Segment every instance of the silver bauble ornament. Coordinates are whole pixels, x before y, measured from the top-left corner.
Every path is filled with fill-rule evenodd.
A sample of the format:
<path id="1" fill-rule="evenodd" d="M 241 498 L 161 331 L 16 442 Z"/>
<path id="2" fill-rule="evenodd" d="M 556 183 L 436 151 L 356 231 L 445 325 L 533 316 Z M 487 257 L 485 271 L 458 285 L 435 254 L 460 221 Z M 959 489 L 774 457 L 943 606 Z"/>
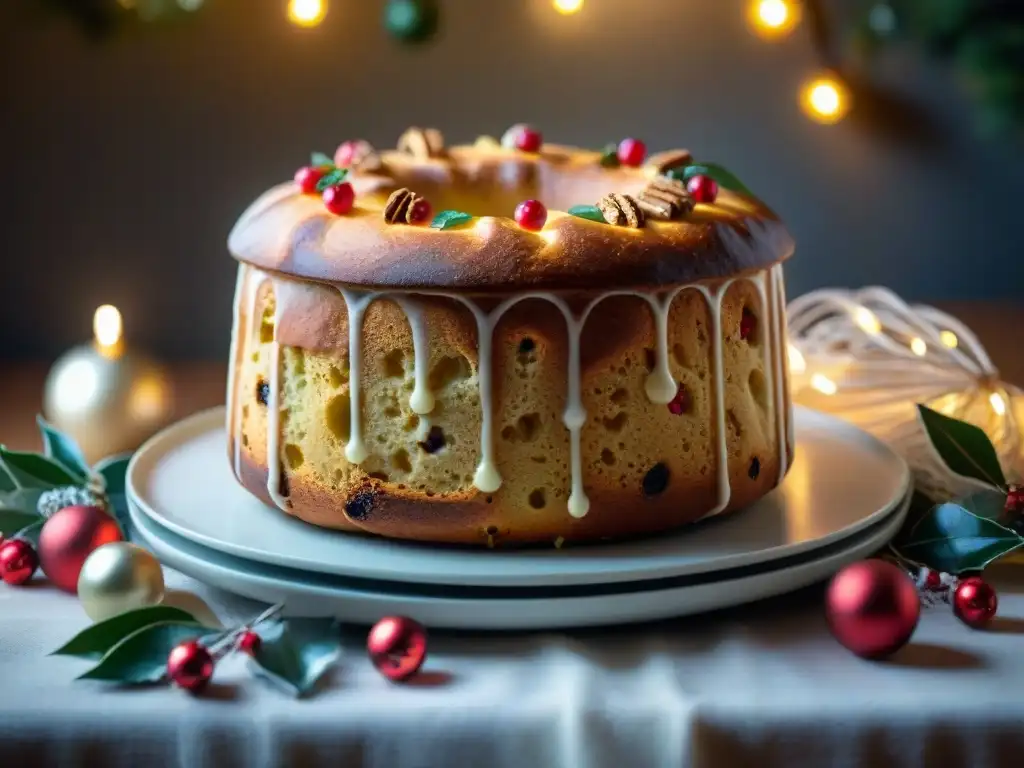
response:
<path id="1" fill-rule="evenodd" d="M 101 546 L 88 556 L 82 567 L 78 583 L 78 597 L 87 615 L 96 623 L 128 611 L 160 603 L 163 599 L 165 585 L 161 566 L 157 559 L 147 551 L 135 545 L 125 542 L 116 542 Z"/>

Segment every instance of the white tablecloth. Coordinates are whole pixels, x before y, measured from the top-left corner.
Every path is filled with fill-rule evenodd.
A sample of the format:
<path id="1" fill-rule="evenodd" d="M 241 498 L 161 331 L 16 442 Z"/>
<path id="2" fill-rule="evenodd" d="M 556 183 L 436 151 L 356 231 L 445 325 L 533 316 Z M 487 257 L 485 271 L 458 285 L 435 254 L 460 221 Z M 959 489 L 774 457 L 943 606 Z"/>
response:
<path id="1" fill-rule="evenodd" d="M 706 766 L 1024 766 L 1024 567 L 1008 566 L 993 577 L 1001 596 L 1000 618 L 991 631 L 972 631 L 959 623 L 946 606 L 926 610 L 911 645 L 886 664 L 862 662 L 837 645 L 826 632 L 820 588 L 710 616 L 608 631 L 506 635 L 432 634 L 426 673 L 414 685 L 392 685 L 374 671 L 361 647 L 365 627 L 346 636 L 344 660 L 318 696 L 298 702 L 250 677 L 237 659 L 219 666 L 213 691 L 199 700 L 173 689 L 112 690 L 100 684 L 73 681 L 87 662 L 46 655 L 89 623 L 75 599 L 44 585 L 0 590 L 0 765 L 224 768 L 266 766 L 343 766 L 347 768 L 544 768 L 624 768 Z M 224 622 L 250 619 L 263 607 L 214 591 L 169 571 L 169 586 L 201 595 Z M 176 594 L 171 602 L 195 610 L 190 594 Z"/>

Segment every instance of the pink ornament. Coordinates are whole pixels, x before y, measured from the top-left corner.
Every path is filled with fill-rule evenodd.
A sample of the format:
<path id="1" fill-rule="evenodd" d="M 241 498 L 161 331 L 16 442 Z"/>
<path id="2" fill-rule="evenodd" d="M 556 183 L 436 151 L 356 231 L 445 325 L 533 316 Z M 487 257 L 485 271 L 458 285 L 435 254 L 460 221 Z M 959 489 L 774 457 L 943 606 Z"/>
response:
<path id="1" fill-rule="evenodd" d="M 517 207 L 514 216 L 516 222 L 524 229 L 532 231 L 538 231 L 542 229 L 547 219 L 547 209 L 540 201 L 532 199 L 521 202 Z"/>
<path id="2" fill-rule="evenodd" d="M 43 572 L 54 585 L 67 592 L 77 594 L 78 579 L 84 562 L 93 551 L 106 544 L 123 540 L 123 535 L 115 519 L 102 508 L 91 506 L 71 506 L 60 510 L 46 521 L 41 531 L 38 544 L 39 559 Z"/>
<path id="3" fill-rule="evenodd" d="M 424 627 L 411 618 L 398 616 L 384 618 L 377 622 L 370 631 L 367 640 L 367 648 L 371 661 L 377 670 L 391 681 L 400 682 L 407 680 L 419 671 L 427 656 L 427 635 Z"/>
<path id="4" fill-rule="evenodd" d="M 913 580 L 897 566 L 883 560 L 873 559 L 855 563 L 844 568 L 831 580 L 826 595 L 826 612 L 831 632 L 843 646 L 859 656 L 870 659 L 879 659 L 890 655 L 907 643 L 917 625 L 921 608 L 920 599 Z"/>

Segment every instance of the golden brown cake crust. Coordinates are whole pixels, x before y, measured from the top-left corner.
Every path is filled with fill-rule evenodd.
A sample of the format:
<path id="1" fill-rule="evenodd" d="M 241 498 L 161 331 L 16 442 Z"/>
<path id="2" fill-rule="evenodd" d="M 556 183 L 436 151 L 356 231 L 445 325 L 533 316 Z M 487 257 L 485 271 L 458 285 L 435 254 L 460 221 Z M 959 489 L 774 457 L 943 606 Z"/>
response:
<path id="1" fill-rule="evenodd" d="M 547 144 L 539 154 L 524 153 L 493 146 L 452 147 L 443 157 L 417 158 L 398 152 L 384 152 L 382 168 L 374 173 L 353 172 L 350 179 L 357 192 L 355 209 L 339 217 L 327 212 L 317 196 L 303 195 L 293 182 L 276 187 L 257 200 L 241 218 L 229 238 L 229 250 L 238 259 L 260 268 L 307 279 L 374 288 L 443 289 L 481 293 L 498 291 L 591 289 L 604 287 L 645 288 L 672 285 L 757 271 L 790 256 L 794 242 L 776 216 L 759 200 L 722 188 L 714 205 L 699 204 L 679 220 L 647 220 L 642 228 L 611 226 L 564 213 L 572 205 L 594 205 L 607 193 L 639 195 L 651 180 L 651 168 L 602 168 L 599 153 Z M 461 207 L 469 213 L 501 213 L 477 217 L 467 226 L 446 230 L 410 225 L 389 225 L 382 214 L 389 194 L 404 186 L 433 200 L 435 210 Z M 529 198 L 541 199 L 549 208 L 548 222 L 539 233 L 522 228 L 511 218 L 516 202 Z"/>

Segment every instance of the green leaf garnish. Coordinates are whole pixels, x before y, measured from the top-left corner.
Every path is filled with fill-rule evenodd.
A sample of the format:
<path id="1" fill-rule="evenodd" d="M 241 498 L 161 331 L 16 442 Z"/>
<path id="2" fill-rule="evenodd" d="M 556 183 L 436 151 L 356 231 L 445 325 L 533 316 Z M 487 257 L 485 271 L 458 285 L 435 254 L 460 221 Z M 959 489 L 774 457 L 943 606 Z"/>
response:
<path id="1" fill-rule="evenodd" d="M 984 431 L 972 424 L 945 416 L 923 405 L 918 405 L 918 414 L 932 445 L 941 459 L 952 472 L 999 487 L 1005 487 L 1006 481 L 996 451 Z"/>
<path id="2" fill-rule="evenodd" d="M 9 538 L 19 531 L 40 522 L 40 515 L 17 510 L 0 509 L 0 533 L 5 537 Z"/>
<path id="3" fill-rule="evenodd" d="M 616 168 L 620 166 L 620 162 L 618 158 L 618 148 L 616 144 L 613 143 L 606 145 L 602 151 L 599 163 L 602 167 L 611 168 Z"/>
<path id="4" fill-rule="evenodd" d="M 670 169 L 665 173 L 668 177 L 685 182 L 689 181 L 692 177 L 700 175 L 708 176 L 716 181 L 720 186 L 745 195 L 753 196 L 752 192 L 732 173 L 722 166 L 714 163 L 693 164 L 683 167 Z"/>
<path id="5" fill-rule="evenodd" d="M 46 457 L 58 463 L 77 479 L 77 484 L 83 484 L 87 481 L 90 471 L 89 465 L 74 439 L 64 434 L 47 423 L 41 416 L 37 416 L 37 423 L 41 433 Z"/>
<path id="6" fill-rule="evenodd" d="M 73 476 L 60 464 L 52 459 L 36 453 L 11 451 L 0 445 L 0 459 L 6 471 L 18 487 L 23 488 L 48 489 L 56 487 L 80 485 L 80 481 Z"/>
<path id="7" fill-rule="evenodd" d="M 316 187 L 317 191 L 322 192 L 329 187 L 340 184 L 345 181 L 349 172 L 348 169 L 333 168 L 318 181 Z"/>
<path id="8" fill-rule="evenodd" d="M 195 627 L 194 633 L 204 629 L 194 616 L 179 608 L 168 606 L 152 606 L 130 611 L 90 626 L 50 654 L 76 657 L 93 660 L 99 660 L 116 645 L 129 636 L 149 626 L 163 623 L 188 624 Z"/>
<path id="9" fill-rule="evenodd" d="M 579 205 L 569 208 L 568 213 L 573 216 L 601 223 L 607 223 L 601 211 L 597 206 L 591 205 Z"/>
<path id="10" fill-rule="evenodd" d="M 132 684 L 158 683 L 166 674 L 168 656 L 177 644 L 199 638 L 205 633 L 204 627 L 194 623 L 163 622 L 146 626 L 125 637 L 110 648 L 97 665 L 80 676 L 79 680 L 96 680 Z"/>
<path id="11" fill-rule="evenodd" d="M 318 168 L 328 168 L 333 169 L 336 167 L 332 158 L 324 153 L 320 152 L 313 152 L 311 158 L 311 166 Z"/>
<path id="12" fill-rule="evenodd" d="M 446 210 L 438 213 L 434 218 L 430 225 L 434 229 L 445 230 L 464 225 L 471 221 L 473 217 L 469 214 L 464 212 L 452 210 Z"/>
<path id="13" fill-rule="evenodd" d="M 996 522 L 1002 512 L 1005 496 L 997 491 L 982 491 L 958 502 L 940 503 L 921 518 L 894 547 L 904 558 L 940 571 L 956 574 L 983 569 L 996 560 L 1024 545 L 1024 537 Z"/>
<path id="14" fill-rule="evenodd" d="M 280 623 L 258 630 L 262 641 L 257 653 L 249 660 L 251 671 L 300 697 L 310 693 L 317 683 L 340 657 L 340 643 L 336 622 L 328 619 L 289 619 L 287 623 Z"/>
<path id="15" fill-rule="evenodd" d="M 108 495 L 117 494 L 124 494 L 126 490 L 126 474 L 128 465 L 132 456 L 131 452 L 108 457 L 98 462 L 92 470 L 102 476 L 105 482 L 105 490 Z"/>

